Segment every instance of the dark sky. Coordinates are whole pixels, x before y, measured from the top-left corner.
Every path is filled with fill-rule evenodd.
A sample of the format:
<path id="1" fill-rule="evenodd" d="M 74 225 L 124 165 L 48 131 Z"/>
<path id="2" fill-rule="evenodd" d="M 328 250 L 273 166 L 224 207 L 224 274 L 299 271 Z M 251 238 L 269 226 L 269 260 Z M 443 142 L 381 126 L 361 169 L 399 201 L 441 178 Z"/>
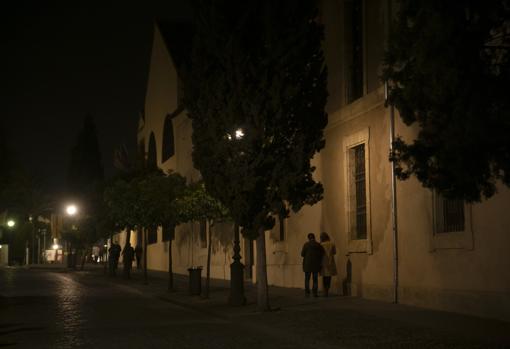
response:
<path id="1" fill-rule="evenodd" d="M 91 114 L 95 118 L 106 174 L 111 175 L 113 171 L 112 156 L 114 148 L 123 143 L 134 152 L 139 112 L 143 109 L 154 18 L 183 20 L 190 16 L 187 0 L 176 1 L 133 1 L 111 2 L 73 1 L 61 2 L 35 1 L 16 1 L 8 8 L 3 7 L 1 40 L 2 64 L 0 117 L 9 134 L 8 141 L 20 161 L 51 188 L 61 188 L 64 184 L 70 152 L 86 114 Z"/>

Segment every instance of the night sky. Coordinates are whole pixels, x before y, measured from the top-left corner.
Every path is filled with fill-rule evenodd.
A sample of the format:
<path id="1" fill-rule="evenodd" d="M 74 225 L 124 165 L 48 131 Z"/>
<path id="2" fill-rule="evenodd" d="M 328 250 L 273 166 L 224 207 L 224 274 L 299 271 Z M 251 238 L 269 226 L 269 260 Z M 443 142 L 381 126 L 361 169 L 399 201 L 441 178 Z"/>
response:
<path id="1" fill-rule="evenodd" d="M 143 109 L 154 18 L 182 20 L 191 17 L 187 1 L 117 2 L 64 2 L 30 1 L 17 2 L 2 10 L 2 72 L 0 117 L 9 134 L 8 141 L 21 163 L 51 189 L 61 189 L 64 184 L 71 149 L 74 144 L 85 115 L 90 114 L 95 118 L 106 176 L 113 174 L 112 156 L 115 147 L 125 143 L 129 151 L 134 152 L 139 113 Z"/>

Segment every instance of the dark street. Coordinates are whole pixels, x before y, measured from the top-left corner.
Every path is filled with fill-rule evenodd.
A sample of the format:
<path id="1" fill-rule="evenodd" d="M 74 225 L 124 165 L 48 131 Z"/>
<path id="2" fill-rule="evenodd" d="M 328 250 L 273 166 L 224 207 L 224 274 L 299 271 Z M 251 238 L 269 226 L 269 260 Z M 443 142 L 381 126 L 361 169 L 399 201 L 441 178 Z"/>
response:
<path id="1" fill-rule="evenodd" d="M 228 307 L 223 299 L 228 293 L 227 288 L 215 287 L 211 300 L 206 301 L 198 297 L 190 297 L 182 284 L 176 293 L 164 294 L 164 273 L 153 275 L 149 285 L 143 285 L 139 273 L 131 281 L 103 276 L 100 269 L 82 272 L 70 272 L 63 270 L 38 270 L 19 268 L 0 269 L 0 296 L 2 311 L 0 326 L 0 346 L 22 348 L 81 348 L 105 345 L 111 348 L 260 348 L 387 348 L 506 348 L 510 343 L 508 324 L 503 322 L 378 302 L 371 302 L 349 297 L 318 298 L 304 299 L 301 291 L 278 288 L 271 289 L 273 306 L 279 311 L 257 313 L 251 300 L 246 307 Z M 253 296 L 248 289 L 249 299 Z"/>
<path id="2" fill-rule="evenodd" d="M 195 348 L 255 347 L 261 344 L 255 332 L 232 323 L 227 325 L 226 321 L 183 308 L 161 300 L 145 296 L 133 289 L 111 283 L 102 278 L 86 274 L 59 272 L 33 271 L 22 269 L 1 269 L 1 287 L 2 313 L 0 346 L 13 346 L 17 348 L 82 348 L 106 345 L 110 348 L 161 348 L 166 347 Z M 292 341 L 282 342 L 277 337 L 269 341 L 265 338 L 266 347 L 291 347 L 295 345 Z"/>

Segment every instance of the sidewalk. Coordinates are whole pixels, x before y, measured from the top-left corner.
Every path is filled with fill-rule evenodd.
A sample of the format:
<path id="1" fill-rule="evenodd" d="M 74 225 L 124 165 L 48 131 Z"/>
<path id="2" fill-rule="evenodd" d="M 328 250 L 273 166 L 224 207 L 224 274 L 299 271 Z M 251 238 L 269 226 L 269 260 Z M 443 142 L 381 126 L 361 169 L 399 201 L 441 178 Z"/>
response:
<path id="1" fill-rule="evenodd" d="M 298 338 L 305 336 L 306 341 L 317 340 L 321 345 L 325 343 L 334 347 L 340 343 L 346 347 L 377 347 L 428 348 L 432 347 L 445 348 L 510 348 L 510 323 L 458 314 L 350 297 L 337 296 L 312 298 L 304 298 L 304 290 L 269 286 L 270 305 L 274 311 L 259 313 L 256 308 L 256 286 L 250 283 L 245 283 L 246 305 L 237 307 L 228 305 L 229 289 L 230 281 L 220 280 L 211 280 L 210 296 L 207 300 L 200 296 L 190 296 L 189 291 L 188 275 L 174 274 L 174 292 L 167 292 L 168 276 L 166 272 L 148 271 L 148 285 L 143 284 L 143 271 L 135 269 L 130 281 L 122 277 L 122 267 L 118 271 L 118 275 L 114 277 L 104 275 L 103 268 L 86 264 L 85 274 L 91 277 L 98 277 L 119 287 L 133 291 L 145 297 L 152 297 L 214 317 L 232 322 L 245 324 L 263 332 L 279 333 Z M 202 278 L 202 291 L 203 293 L 206 279 Z"/>

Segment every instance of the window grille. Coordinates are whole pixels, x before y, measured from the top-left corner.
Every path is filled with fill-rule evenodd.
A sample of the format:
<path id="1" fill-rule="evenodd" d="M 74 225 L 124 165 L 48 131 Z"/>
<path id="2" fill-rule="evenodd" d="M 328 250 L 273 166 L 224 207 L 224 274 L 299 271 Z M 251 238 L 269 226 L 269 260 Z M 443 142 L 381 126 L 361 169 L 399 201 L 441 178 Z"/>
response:
<path id="1" fill-rule="evenodd" d="M 452 199 L 448 199 L 438 195 L 437 198 L 436 209 L 437 225 L 436 229 L 437 233 L 461 232 L 465 230 L 465 218 L 464 203 L 462 200 Z"/>
<path id="2" fill-rule="evenodd" d="M 350 220 L 352 239 L 367 239 L 367 211 L 366 188 L 365 152 L 365 144 L 361 144 L 354 147 L 349 150 L 350 184 L 350 202 L 351 218 Z"/>

